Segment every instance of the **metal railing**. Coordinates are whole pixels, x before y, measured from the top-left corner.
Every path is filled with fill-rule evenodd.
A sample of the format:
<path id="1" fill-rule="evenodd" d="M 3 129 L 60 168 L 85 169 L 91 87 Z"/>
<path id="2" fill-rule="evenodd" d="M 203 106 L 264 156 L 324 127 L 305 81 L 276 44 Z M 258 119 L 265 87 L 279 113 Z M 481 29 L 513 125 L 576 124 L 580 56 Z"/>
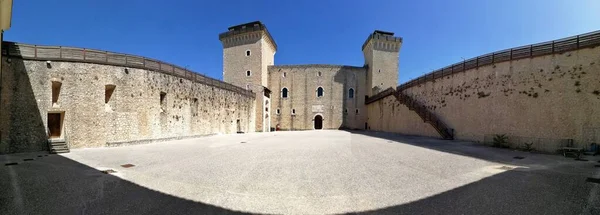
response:
<path id="1" fill-rule="evenodd" d="M 3 42 L 2 47 L 2 55 L 10 57 L 17 57 L 28 60 L 46 60 L 55 61 L 78 62 L 91 63 L 107 65 L 120 66 L 155 71 L 174 76 L 237 93 L 254 98 L 255 94 L 248 90 L 204 75 L 199 74 L 178 66 L 172 64 L 149 58 L 132 55 L 111 52 L 91 49 L 59 46 L 48 46 L 24 44 L 12 42 Z"/>
<path id="2" fill-rule="evenodd" d="M 437 70 L 419 77 L 400 85 L 396 88 L 398 91 L 402 91 L 411 87 L 422 84 L 426 82 L 458 73 L 471 69 L 502 62 L 551 54 L 562 53 L 568 51 L 576 50 L 600 45 L 600 30 L 588 33 L 579 35 L 557 40 L 541 43 L 513 48 L 487 54 L 466 60 Z"/>

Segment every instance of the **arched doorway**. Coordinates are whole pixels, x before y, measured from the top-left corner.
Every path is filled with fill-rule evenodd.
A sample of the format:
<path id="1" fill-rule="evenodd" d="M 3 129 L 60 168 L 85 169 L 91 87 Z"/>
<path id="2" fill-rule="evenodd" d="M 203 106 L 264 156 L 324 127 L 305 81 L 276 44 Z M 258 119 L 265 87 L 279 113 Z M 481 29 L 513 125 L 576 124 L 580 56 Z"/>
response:
<path id="1" fill-rule="evenodd" d="M 313 121 L 314 121 L 314 128 L 317 129 L 322 129 L 323 127 L 323 117 L 320 115 L 316 115 Z"/>

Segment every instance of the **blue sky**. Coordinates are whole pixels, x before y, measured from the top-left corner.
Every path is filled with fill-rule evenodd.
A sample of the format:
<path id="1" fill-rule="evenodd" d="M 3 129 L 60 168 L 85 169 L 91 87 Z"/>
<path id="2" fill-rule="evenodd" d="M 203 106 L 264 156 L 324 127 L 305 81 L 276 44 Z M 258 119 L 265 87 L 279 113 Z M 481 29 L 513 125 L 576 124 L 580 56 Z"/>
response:
<path id="1" fill-rule="evenodd" d="M 325 0 L 311 1 L 234 1 L 203 1 L 113 0 L 94 1 L 70 0 L 30 0 L 24 1 L 14 0 L 12 28 L 5 32 L 5 40 L 44 45 L 58 45 L 90 48 L 145 56 L 176 64 L 222 80 L 222 47 L 218 39 L 218 34 L 227 30 L 229 26 L 259 20 L 267 25 L 279 48 L 275 58 L 275 64 L 337 64 L 362 66 L 364 61 L 360 47 L 370 32 L 376 29 L 391 31 L 405 39 L 400 55 L 400 83 L 456 62 L 483 54 L 517 46 L 557 39 L 600 29 L 600 0 L 514 0 L 494 1 L 472 0 L 456 1 L 430 0 L 410 1 L 386 0 L 370 1 L 329 1 Z"/>

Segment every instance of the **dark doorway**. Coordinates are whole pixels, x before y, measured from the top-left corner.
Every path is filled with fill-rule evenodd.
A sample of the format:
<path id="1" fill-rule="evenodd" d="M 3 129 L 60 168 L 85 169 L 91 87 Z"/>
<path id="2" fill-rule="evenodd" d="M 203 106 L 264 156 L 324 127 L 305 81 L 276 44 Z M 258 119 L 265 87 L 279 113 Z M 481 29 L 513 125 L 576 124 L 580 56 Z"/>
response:
<path id="1" fill-rule="evenodd" d="M 322 129 L 323 127 L 323 119 L 321 115 L 316 115 L 314 119 L 314 128 L 317 129 Z"/>
<path id="2" fill-rule="evenodd" d="M 62 135 L 63 115 L 63 113 L 48 113 L 48 121 L 49 137 L 52 138 L 60 138 Z"/>

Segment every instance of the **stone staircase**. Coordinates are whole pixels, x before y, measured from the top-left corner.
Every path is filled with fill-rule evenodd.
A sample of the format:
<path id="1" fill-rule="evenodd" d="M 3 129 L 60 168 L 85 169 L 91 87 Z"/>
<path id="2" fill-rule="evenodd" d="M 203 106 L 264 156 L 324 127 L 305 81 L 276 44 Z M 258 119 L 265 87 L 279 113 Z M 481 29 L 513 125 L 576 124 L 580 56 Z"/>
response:
<path id="1" fill-rule="evenodd" d="M 68 153 L 70 152 L 68 145 L 65 139 L 48 139 L 48 141 L 50 152 L 51 154 Z"/>
<path id="2" fill-rule="evenodd" d="M 420 104 L 409 96 L 405 94 L 401 91 L 395 91 L 393 94 L 400 103 L 406 105 L 409 109 L 414 111 L 426 122 L 432 125 L 436 130 L 442 137 L 444 139 L 450 140 L 454 139 L 453 134 L 449 128 L 440 120 L 430 111 L 423 105 Z"/>

